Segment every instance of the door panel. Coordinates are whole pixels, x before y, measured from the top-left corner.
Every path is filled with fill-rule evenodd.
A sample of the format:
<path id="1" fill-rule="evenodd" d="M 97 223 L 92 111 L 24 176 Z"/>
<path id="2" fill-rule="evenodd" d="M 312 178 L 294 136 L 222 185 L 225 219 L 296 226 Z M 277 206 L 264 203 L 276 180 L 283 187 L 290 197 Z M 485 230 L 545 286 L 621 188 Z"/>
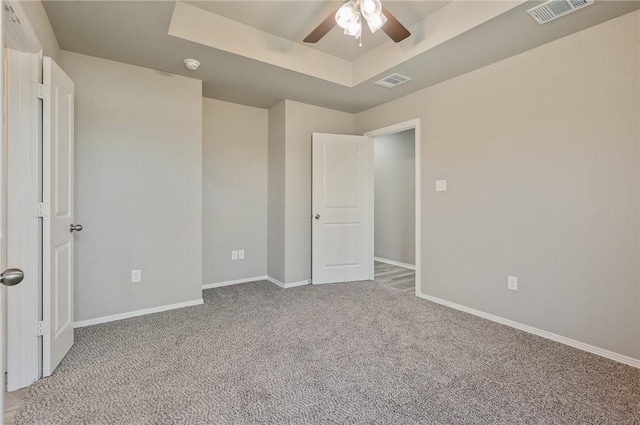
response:
<path id="1" fill-rule="evenodd" d="M 312 280 L 313 284 L 367 280 L 373 279 L 373 177 L 372 172 L 373 156 L 372 141 L 369 137 L 313 133 L 312 202 Z"/>
<path id="2" fill-rule="evenodd" d="M 24 270 L 25 280 L 18 285 L 7 289 L 6 309 L 7 329 L 6 365 L 7 391 L 13 391 L 28 386 L 41 377 L 41 339 L 34 331 L 35 323 L 41 320 L 41 221 L 34 213 L 35 204 L 41 201 L 41 101 L 34 96 L 33 83 L 39 80 L 42 68 L 41 59 L 36 54 L 7 49 L 6 64 L 5 94 L 7 105 L 6 118 L 8 156 L 7 163 L 7 225 L 10 230 L 7 236 L 7 264 Z"/>
<path id="3" fill-rule="evenodd" d="M 361 230 L 361 226 L 357 223 L 329 223 L 322 226 L 325 246 L 330 246 L 334 249 L 327 249 L 324 253 L 324 262 L 323 266 L 326 268 L 339 267 L 357 267 L 359 264 L 359 256 L 361 240 L 360 236 Z"/>
<path id="4" fill-rule="evenodd" d="M 52 329 L 54 333 L 54 338 L 59 338 L 72 323 L 70 299 L 71 287 L 70 288 L 72 270 L 70 270 L 71 264 L 71 243 L 67 243 L 55 248 L 54 261 L 54 284 L 53 293 L 56 294 L 57 301 L 53 303 L 55 309 L 54 316 L 55 320 L 52 324 Z"/>
<path id="5" fill-rule="evenodd" d="M 43 337 L 43 375 L 49 377 L 73 344 L 74 233 L 69 230 L 74 221 L 74 84 L 51 58 L 45 57 L 43 63 L 44 94 L 43 99 L 43 202 L 48 211 L 44 214 L 43 223 L 43 320 L 48 326 L 48 330 Z"/>
<path id="6" fill-rule="evenodd" d="M 5 124 L 7 121 L 7 114 L 6 95 L 4 90 L 0 89 L 0 93 L 3 97 L 0 101 L 0 272 L 6 267 L 6 245 L 7 223 L 6 217 L 7 201 L 6 183 L 7 179 L 6 170 L 7 136 Z M 4 366 L 5 360 L 4 358 L 7 339 L 6 336 L 5 317 L 6 305 L 6 289 L 0 284 L 0 364 Z M 4 424 L 5 373 L 0 373 L 0 408 L 3 412 L 0 416 L 0 425 Z M 0 46 L 0 77 L 0 82 L 5 82 L 6 62 L 6 50 L 4 46 Z M 0 7 L 0 34 L 2 33 L 3 11 Z M 3 83 L 0 87 L 6 87 Z"/>
<path id="7" fill-rule="evenodd" d="M 360 171 L 358 157 L 360 148 L 360 144 L 352 143 L 345 143 L 344 145 L 337 143 L 323 145 L 324 160 L 322 164 L 324 176 L 324 205 L 328 208 L 358 208 L 358 182 Z"/>

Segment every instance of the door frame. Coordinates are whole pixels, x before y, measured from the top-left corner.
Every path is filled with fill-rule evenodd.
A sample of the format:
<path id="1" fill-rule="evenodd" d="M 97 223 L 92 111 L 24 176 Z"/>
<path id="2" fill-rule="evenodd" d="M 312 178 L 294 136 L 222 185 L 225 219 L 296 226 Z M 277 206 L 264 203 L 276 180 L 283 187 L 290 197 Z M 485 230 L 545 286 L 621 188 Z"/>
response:
<path id="1" fill-rule="evenodd" d="M 421 195 L 421 122 L 420 118 L 410 120 L 373 130 L 364 133 L 364 135 L 372 138 L 389 135 L 412 129 L 414 130 L 415 158 L 415 234 L 414 238 L 415 246 L 415 295 L 419 297 L 420 289 L 422 264 L 421 257 L 421 214 L 422 210 Z M 375 240 L 372 234 L 372 248 Z M 374 275 L 374 269 L 370 272 Z M 375 230 L 375 225 L 371 227 Z"/>
<path id="2" fill-rule="evenodd" d="M 37 336 L 37 325 L 41 318 L 41 286 L 42 282 L 41 265 L 42 239 L 38 206 L 41 199 L 41 127 L 40 100 L 36 97 L 35 84 L 41 82 L 42 68 L 42 47 L 20 3 L 9 0 L 9 4 L 20 23 L 7 25 L 3 28 L 7 57 L 7 74 L 4 80 L 4 95 L 7 99 L 7 128 L 9 136 L 7 142 L 7 223 L 10 230 L 7 235 L 7 260 L 24 271 L 25 279 L 21 284 L 6 291 L 6 324 L 5 346 L 7 374 L 7 390 L 11 391 L 28 386 L 41 377 L 42 364 L 41 337 Z"/>

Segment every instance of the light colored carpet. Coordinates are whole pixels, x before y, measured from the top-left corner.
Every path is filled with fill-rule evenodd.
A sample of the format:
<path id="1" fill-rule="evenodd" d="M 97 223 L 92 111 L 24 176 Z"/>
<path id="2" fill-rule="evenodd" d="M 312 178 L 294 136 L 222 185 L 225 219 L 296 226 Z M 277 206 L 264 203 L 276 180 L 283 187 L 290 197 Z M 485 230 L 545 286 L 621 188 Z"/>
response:
<path id="1" fill-rule="evenodd" d="M 53 376 L 32 385 L 16 417 L 16 424 L 574 424 L 637 424 L 640 417 L 640 371 L 584 352 L 422 300 L 373 282 L 300 287 L 284 290 L 264 281 L 204 291 L 205 305 L 77 329 L 75 345 Z"/>

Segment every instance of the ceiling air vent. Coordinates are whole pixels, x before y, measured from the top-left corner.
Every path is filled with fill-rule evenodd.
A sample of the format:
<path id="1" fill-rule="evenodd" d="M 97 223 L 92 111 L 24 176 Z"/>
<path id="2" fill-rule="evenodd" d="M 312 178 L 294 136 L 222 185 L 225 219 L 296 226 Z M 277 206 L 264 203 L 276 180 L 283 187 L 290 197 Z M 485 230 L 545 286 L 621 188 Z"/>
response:
<path id="1" fill-rule="evenodd" d="M 374 83 L 386 88 L 393 88 L 411 80 L 411 78 L 395 73 L 394 73 Z"/>
<path id="2" fill-rule="evenodd" d="M 547 2 L 528 10 L 529 15 L 537 22 L 541 25 L 580 9 L 593 4 L 595 0 L 551 0 Z"/>

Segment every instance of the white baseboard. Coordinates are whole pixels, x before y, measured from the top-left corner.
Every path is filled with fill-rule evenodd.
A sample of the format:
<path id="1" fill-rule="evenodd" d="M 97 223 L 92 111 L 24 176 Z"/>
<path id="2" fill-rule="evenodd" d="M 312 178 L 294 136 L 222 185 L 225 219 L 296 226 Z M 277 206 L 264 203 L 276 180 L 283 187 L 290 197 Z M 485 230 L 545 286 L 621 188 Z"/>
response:
<path id="1" fill-rule="evenodd" d="M 268 276 L 267 275 L 267 280 L 276 285 L 286 289 L 301 286 L 307 285 L 311 283 L 311 280 L 306 280 L 295 282 L 288 283 L 284 283 L 272 277 Z"/>
<path id="2" fill-rule="evenodd" d="M 265 276 L 260 276 L 241 279 L 226 281 L 214 283 L 206 284 L 205 283 L 202 287 L 203 290 L 206 289 L 216 288 L 233 285 L 242 283 L 255 282 L 255 281 L 268 280 L 268 276 L 264 275 Z"/>
<path id="3" fill-rule="evenodd" d="M 410 264 L 382 258 L 378 257 L 374 257 L 374 261 L 376 261 L 384 263 L 401 267 L 413 270 L 416 270 L 416 266 Z"/>
<path id="4" fill-rule="evenodd" d="M 435 303 L 480 317 L 542 337 L 548 339 L 588 352 L 640 369 L 640 359 L 636 359 L 604 349 L 562 336 L 507 319 L 491 314 L 425 294 L 416 291 L 416 296 Z"/>
<path id="5" fill-rule="evenodd" d="M 134 311 L 113 315 L 75 322 L 74 323 L 74 328 L 82 327 L 104 323 L 140 316 L 176 309 L 198 305 L 203 304 L 203 299 L 197 299 L 195 300 L 172 304 Z"/>

